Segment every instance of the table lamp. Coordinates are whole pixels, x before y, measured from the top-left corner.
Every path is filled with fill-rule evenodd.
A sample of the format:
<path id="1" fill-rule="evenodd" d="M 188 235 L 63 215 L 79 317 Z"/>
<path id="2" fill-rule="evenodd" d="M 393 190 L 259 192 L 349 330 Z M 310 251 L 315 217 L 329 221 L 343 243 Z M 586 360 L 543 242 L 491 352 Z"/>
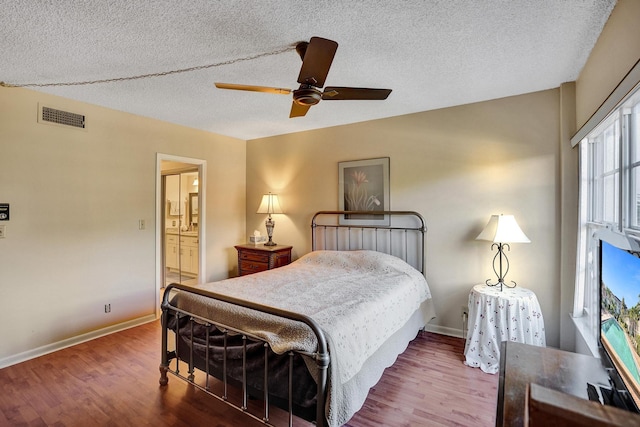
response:
<path id="1" fill-rule="evenodd" d="M 271 214 L 279 214 L 283 213 L 278 198 L 276 194 L 269 193 L 263 195 L 260 206 L 257 211 L 258 214 L 268 214 L 268 217 L 265 223 L 266 228 L 268 237 L 268 241 L 263 245 L 268 246 L 274 246 L 277 244 L 272 241 L 273 230 L 276 222 L 272 219 Z"/>
<path id="2" fill-rule="evenodd" d="M 509 270 L 509 263 L 506 255 L 504 249 L 510 250 L 509 243 L 530 243 L 530 241 L 520 228 L 517 223 L 513 215 L 504 215 L 492 215 L 489 221 L 483 230 L 476 238 L 476 240 L 483 240 L 493 242 L 491 249 L 497 246 L 497 252 L 493 260 L 493 269 L 498 278 L 497 283 L 491 283 L 491 279 L 487 279 L 485 283 L 489 286 L 496 286 L 500 285 L 500 291 L 504 290 L 502 285 L 512 288 L 516 286 L 516 282 L 512 281 L 513 286 L 507 285 L 504 280 Z M 496 268 L 496 261 L 498 261 L 499 267 L 499 273 Z M 505 267 L 503 272 L 503 264 Z"/>

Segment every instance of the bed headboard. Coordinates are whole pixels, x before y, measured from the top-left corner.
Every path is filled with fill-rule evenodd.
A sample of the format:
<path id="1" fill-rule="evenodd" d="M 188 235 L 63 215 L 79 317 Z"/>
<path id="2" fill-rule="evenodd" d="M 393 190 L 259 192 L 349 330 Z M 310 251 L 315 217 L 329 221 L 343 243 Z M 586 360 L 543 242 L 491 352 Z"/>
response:
<path id="1" fill-rule="evenodd" d="M 404 260 L 425 275 L 425 241 L 427 228 L 424 219 L 419 213 L 412 211 L 376 211 L 374 215 L 369 211 L 319 211 L 312 217 L 312 251 L 321 250 L 372 250 L 393 255 Z"/>

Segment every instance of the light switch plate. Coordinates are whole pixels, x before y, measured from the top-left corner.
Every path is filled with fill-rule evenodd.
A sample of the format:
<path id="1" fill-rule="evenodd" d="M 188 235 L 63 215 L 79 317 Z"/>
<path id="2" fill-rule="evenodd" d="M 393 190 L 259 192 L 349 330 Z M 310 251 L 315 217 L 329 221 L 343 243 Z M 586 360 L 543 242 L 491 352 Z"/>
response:
<path id="1" fill-rule="evenodd" d="M 0 238 L 5 238 L 6 236 L 6 230 L 5 225 L 0 225 Z"/>

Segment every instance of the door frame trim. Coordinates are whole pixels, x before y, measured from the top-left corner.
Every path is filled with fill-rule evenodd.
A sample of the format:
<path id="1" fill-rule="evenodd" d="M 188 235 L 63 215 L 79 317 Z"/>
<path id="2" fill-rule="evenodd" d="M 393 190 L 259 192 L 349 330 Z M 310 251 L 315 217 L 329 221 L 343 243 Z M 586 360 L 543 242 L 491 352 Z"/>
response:
<path id="1" fill-rule="evenodd" d="M 162 244 L 163 240 L 162 233 L 162 196 L 162 161 L 170 161 L 193 164 L 198 170 L 199 187 L 198 208 L 199 215 L 198 234 L 198 284 L 204 283 L 204 280 L 206 268 L 205 261 L 206 219 L 206 160 L 166 154 L 157 152 L 156 157 L 156 209 L 156 276 L 155 285 L 156 317 L 159 317 L 161 312 L 159 301 L 160 301 L 160 290 L 162 286 L 162 253 L 163 255 Z"/>

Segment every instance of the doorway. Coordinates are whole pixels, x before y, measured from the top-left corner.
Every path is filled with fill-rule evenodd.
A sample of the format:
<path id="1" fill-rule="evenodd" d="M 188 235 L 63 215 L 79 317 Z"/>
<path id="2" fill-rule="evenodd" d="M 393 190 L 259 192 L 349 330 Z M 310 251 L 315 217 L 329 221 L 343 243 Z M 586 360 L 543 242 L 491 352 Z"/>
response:
<path id="1" fill-rule="evenodd" d="M 178 170 L 172 169 L 162 171 L 163 216 L 164 224 L 162 228 L 164 232 L 164 248 L 163 288 L 171 283 L 192 284 L 198 284 L 199 256 L 199 219 L 198 210 L 199 188 L 198 169 L 186 165 Z"/>
<path id="2" fill-rule="evenodd" d="M 206 161 L 162 154 L 158 154 L 157 165 L 156 249 L 157 257 L 157 297 L 162 289 L 171 283 L 194 284 L 201 283 L 204 276 L 205 267 L 204 263 L 205 209 L 205 183 Z"/>

